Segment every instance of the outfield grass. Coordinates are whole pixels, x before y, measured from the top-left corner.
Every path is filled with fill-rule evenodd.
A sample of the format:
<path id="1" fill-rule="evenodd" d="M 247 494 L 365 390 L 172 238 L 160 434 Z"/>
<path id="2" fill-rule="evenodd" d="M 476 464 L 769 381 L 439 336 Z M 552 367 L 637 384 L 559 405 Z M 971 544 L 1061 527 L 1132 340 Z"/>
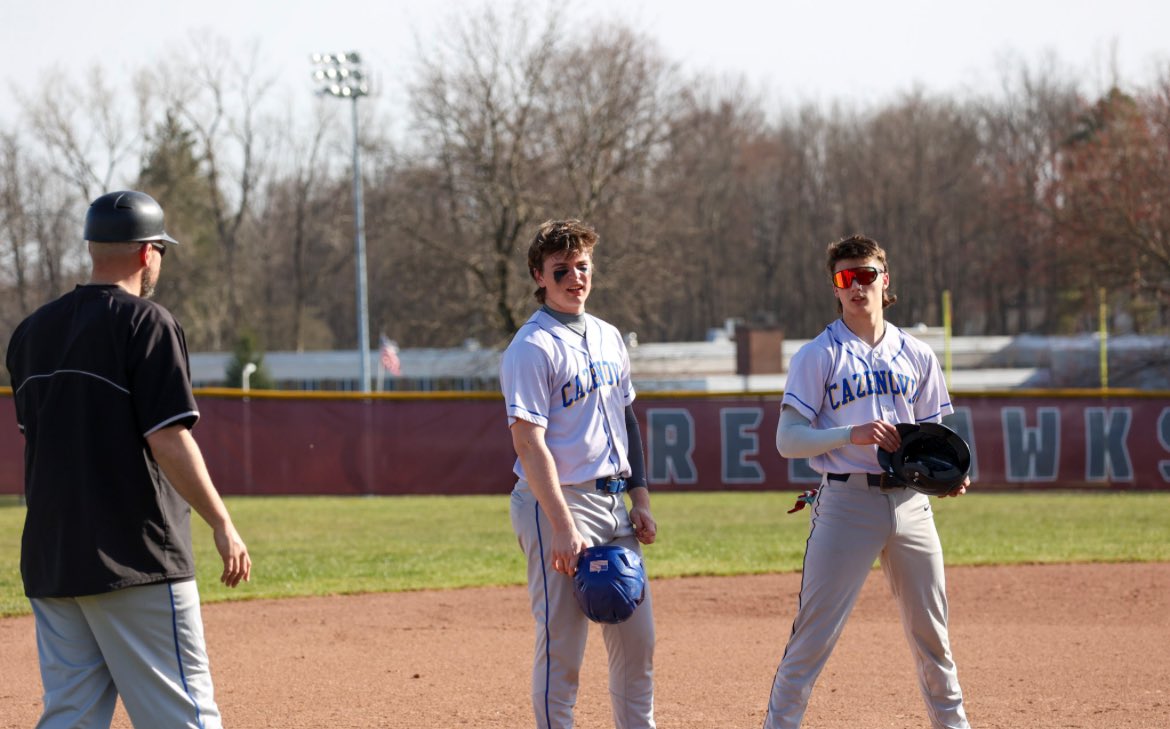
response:
<path id="1" fill-rule="evenodd" d="M 203 601 L 515 584 L 524 582 L 524 564 L 510 527 L 507 495 L 471 497 L 234 497 L 226 500 L 255 560 L 253 582 L 231 591 L 217 582 L 220 564 L 205 524 L 193 517 L 198 577 Z M 1034 492 L 1030 493 L 974 493 L 959 499 L 932 499 L 949 565 L 1081 562 L 1170 561 L 1170 493 Z M 655 493 L 652 506 L 659 525 L 659 542 L 645 549 L 651 577 L 745 574 L 799 570 L 807 531 L 807 510 L 787 515 L 796 494 L 790 492 Z M 0 497 L 0 616 L 29 612 L 18 577 L 19 544 L 24 509 L 14 497 Z"/>

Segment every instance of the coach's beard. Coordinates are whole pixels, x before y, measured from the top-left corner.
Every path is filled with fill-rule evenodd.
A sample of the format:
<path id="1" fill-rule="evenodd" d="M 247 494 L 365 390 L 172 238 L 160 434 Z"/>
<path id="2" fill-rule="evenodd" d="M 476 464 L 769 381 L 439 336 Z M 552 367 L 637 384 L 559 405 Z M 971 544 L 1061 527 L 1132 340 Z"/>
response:
<path id="1" fill-rule="evenodd" d="M 149 269 L 145 269 L 141 272 L 140 281 L 140 297 L 150 299 L 154 295 L 156 284 L 156 279 L 152 277 Z"/>

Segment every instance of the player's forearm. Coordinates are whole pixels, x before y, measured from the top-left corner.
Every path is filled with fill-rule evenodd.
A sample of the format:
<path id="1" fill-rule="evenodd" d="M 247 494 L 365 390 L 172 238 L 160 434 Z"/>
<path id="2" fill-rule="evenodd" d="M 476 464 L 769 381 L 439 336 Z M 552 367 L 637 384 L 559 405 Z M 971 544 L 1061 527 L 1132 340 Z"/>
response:
<path id="1" fill-rule="evenodd" d="M 823 454 L 849 444 L 851 425 L 825 429 L 812 428 L 810 421 L 791 407 L 783 407 L 776 436 L 776 445 L 780 455 L 786 458 L 806 458 Z"/>
<path id="2" fill-rule="evenodd" d="M 231 523 L 231 518 L 221 498 L 215 489 L 198 446 L 185 426 L 177 425 L 153 433 L 146 437 L 153 454 L 173 488 L 213 530 L 226 529 Z"/>
<path id="3" fill-rule="evenodd" d="M 631 488 L 627 491 L 633 508 L 637 508 L 650 509 L 650 496 L 648 488 L 644 487 Z"/>

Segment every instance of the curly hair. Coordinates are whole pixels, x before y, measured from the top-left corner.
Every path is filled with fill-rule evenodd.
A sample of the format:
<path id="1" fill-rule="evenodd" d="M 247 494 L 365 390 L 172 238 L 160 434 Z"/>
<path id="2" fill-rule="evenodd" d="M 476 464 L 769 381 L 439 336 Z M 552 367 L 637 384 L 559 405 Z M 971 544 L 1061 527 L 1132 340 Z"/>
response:
<path id="1" fill-rule="evenodd" d="M 527 258 L 530 275 L 534 278 L 542 270 L 545 260 L 552 255 L 584 253 L 591 256 L 593 248 L 599 240 L 599 236 L 592 226 L 577 219 L 550 220 L 541 224 L 529 248 Z M 534 296 L 542 305 L 545 301 L 546 290 L 539 286 L 534 292 Z"/>

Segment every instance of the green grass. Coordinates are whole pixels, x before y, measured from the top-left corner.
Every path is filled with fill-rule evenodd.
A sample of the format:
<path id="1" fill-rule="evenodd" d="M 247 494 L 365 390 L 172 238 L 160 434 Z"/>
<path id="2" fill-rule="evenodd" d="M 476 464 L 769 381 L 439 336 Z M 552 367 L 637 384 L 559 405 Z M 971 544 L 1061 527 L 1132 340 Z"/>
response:
<path id="1" fill-rule="evenodd" d="M 253 582 L 231 591 L 217 582 L 220 565 L 205 524 L 193 517 L 199 584 L 204 601 L 515 584 L 524 582 L 524 564 L 510 526 L 507 495 L 468 497 L 235 497 L 226 500 L 255 560 Z M 1170 493 L 1082 492 L 999 493 L 932 500 L 949 565 L 968 565 L 1077 562 L 1170 561 Z M 807 531 L 807 510 L 788 515 L 794 492 L 737 492 L 733 493 L 655 493 L 652 506 L 659 525 L 659 542 L 646 549 L 651 576 L 727 575 L 799 570 Z M 18 577 L 19 545 L 24 509 L 14 497 L 0 497 L 0 616 L 29 612 Z"/>

